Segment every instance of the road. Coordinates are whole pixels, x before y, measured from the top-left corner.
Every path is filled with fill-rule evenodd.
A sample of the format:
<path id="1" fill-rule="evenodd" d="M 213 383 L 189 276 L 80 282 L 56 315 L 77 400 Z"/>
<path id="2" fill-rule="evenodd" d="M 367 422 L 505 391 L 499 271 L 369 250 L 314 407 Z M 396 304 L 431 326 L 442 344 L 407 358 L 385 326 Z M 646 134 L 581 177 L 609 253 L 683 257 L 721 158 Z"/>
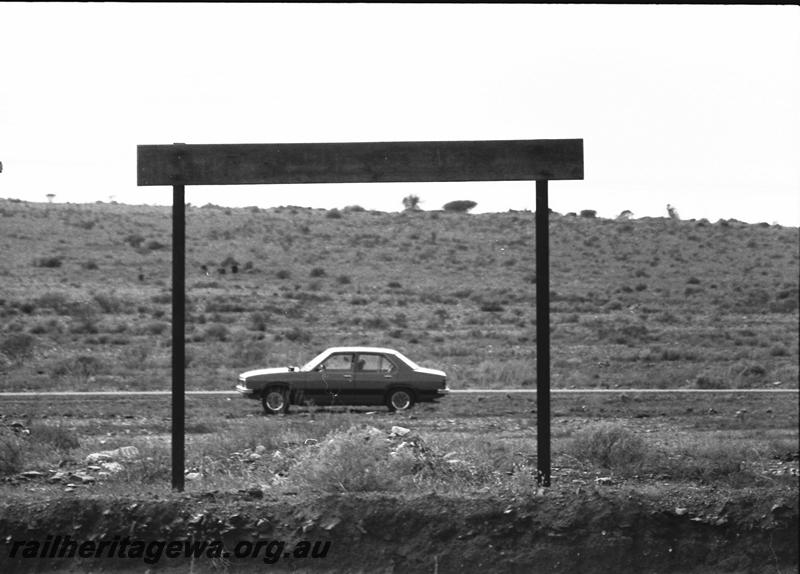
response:
<path id="1" fill-rule="evenodd" d="M 551 394 L 575 395 L 586 394 L 612 394 L 616 393 L 637 394 L 729 394 L 733 393 L 742 394 L 748 393 L 763 394 L 797 394 L 799 389 L 635 389 L 620 388 L 616 389 L 550 389 Z M 167 389 L 157 391 L 83 391 L 21 392 L 0 392 L 0 400 L 5 398 L 12 399 L 59 397 L 105 397 L 170 396 L 172 392 Z M 536 394 L 536 389 L 451 389 L 449 393 L 455 395 L 462 394 Z M 188 396 L 238 396 L 237 391 L 223 390 L 214 391 L 206 390 L 191 390 L 184 393 Z"/>

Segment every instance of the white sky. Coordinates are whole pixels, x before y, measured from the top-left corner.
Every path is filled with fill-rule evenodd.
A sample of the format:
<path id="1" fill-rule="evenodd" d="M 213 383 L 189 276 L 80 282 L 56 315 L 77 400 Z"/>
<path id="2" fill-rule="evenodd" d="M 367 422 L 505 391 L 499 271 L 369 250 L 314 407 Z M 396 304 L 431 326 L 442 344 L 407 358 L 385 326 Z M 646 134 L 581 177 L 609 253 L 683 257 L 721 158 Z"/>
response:
<path id="1" fill-rule="evenodd" d="M 592 208 L 605 218 L 627 209 L 639 216 L 665 216 L 668 202 L 685 218 L 732 218 L 800 226 L 800 8 L 792 6 L 277 4 L 2 3 L 0 9 L 0 196 L 42 202 L 50 192 L 61 202 L 171 203 L 171 187 L 136 187 L 136 144 L 243 143 L 584 138 L 585 180 L 550 183 L 550 206 L 560 213 Z M 423 209 L 439 209 L 447 201 L 466 198 L 479 202 L 474 212 L 534 209 L 533 182 L 490 183 L 188 187 L 187 200 L 194 204 L 336 207 L 357 204 L 369 209 L 399 211 L 405 195 L 418 194 Z"/>

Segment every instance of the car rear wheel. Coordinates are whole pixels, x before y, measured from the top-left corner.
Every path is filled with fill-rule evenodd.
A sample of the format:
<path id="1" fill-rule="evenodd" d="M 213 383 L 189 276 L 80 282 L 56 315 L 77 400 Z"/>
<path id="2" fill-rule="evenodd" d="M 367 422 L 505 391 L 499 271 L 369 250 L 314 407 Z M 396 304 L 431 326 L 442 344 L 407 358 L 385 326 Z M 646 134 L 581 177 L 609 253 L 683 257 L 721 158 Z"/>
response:
<path id="1" fill-rule="evenodd" d="M 387 405 L 390 411 L 405 411 L 411 408 L 414 404 L 414 395 L 409 389 L 392 389 L 387 396 Z"/>
<path id="2" fill-rule="evenodd" d="M 288 395 L 285 389 L 278 387 L 270 387 L 262 397 L 262 405 L 266 414 L 278 414 L 287 412 L 289 404 Z"/>

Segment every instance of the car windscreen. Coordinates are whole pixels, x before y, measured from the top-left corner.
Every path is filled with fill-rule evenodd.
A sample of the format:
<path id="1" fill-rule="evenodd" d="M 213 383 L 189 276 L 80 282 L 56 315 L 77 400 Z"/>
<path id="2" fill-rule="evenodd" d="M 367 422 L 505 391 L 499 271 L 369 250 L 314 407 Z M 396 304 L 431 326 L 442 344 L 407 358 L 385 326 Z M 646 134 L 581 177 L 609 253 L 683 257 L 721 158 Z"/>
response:
<path id="1" fill-rule="evenodd" d="M 319 364 L 323 358 L 327 353 L 327 351 L 323 351 L 301 367 L 301 371 L 307 372 L 312 370 L 315 366 Z"/>

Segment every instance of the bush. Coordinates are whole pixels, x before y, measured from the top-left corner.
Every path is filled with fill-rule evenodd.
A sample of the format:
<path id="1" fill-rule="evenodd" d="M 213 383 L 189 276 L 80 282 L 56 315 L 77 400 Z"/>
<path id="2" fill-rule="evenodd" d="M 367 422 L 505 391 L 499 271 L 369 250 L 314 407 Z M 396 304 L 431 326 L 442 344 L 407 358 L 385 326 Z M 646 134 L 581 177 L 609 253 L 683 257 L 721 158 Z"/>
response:
<path id="1" fill-rule="evenodd" d="M 79 355 L 79 356 L 64 359 L 58 362 L 53 366 L 52 371 L 53 376 L 59 377 L 64 376 L 74 376 L 86 379 L 99 373 L 103 368 L 103 364 L 100 359 L 89 355 Z"/>
<path id="2" fill-rule="evenodd" d="M 311 341 L 311 334 L 307 331 L 295 326 L 291 330 L 283 332 L 283 337 L 290 341 L 295 342 L 307 343 Z"/>
<path id="3" fill-rule="evenodd" d="M 204 332 L 207 337 L 219 341 L 226 341 L 229 336 L 229 332 L 228 328 L 224 325 L 219 323 L 214 323 L 208 326 L 207 326 Z"/>
<path id="4" fill-rule="evenodd" d="M 477 206 L 476 202 L 468 200 L 457 200 L 446 203 L 443 207 L 444 211 L 452 212 L 465 213 Z"/>
<path id="5" fill-rule="evenodd" d="M 36 338 L 29 334 L 21 333 L 12 334 L 5 338 L 0 345 L 0 352 L 13 361 L 20 361 L 33 355 L 36 342 Z"/>
<path id="6" fill-rule="evenodd" d="M 345 275 L 339 275 L 337 278 L 337 283 L 341 285 L 346 285 L 351 283 L 351 279 L 349 276 Z"/>
<path id="7" fill-rule="evenodd" d="M 381 431 L 373 428 L 362 429 L 352 427 L 345 431 L 337 431 L 332 433 L 318 445 L 302 452 L 296 463 L 290 470 L 290 476 L 302 485 L 311 489 L 326 492 L 360 492 L 400 490 L 402 481 L 413 473 L 416 462 L 410 449 L 399 450 L 392 457 L 390 445 Z"/>
<path id="8" fill-rule="evenodd" d="M 597 214 L 596 210 L 581 210 L 580 213 L 580 217 L 587 218 L 595 218 Z"/>
<path id="9" fill-rule="evenodd" d="M 68 314 L 71 303 L 68 298 L 64 293 L 56 292 L 47 292 L 35 300 L 39 308 L 50 308 L 58 314 L 63 315 Z"/>
<path id="10" fill-rule="evenodd" d="M 152 250 L 150 251 L 165 249 L 166 245 L 156 240 L 152 240 L 148 242 L 147 241 L 146 248 L 150 250 Z"/>
<path id="11" fill-rule="evenodd" d="M 266 331 L 267 325 L 270 319 L 270 315 L 267 313 L 258 311 L 254 311 L 249 316 L 249 328 L 254 331 Z"/>
<path id="12" fill-rule="evenodd" d="M 49 257 L 40 258 L 34 261 L 34 265 L 38 267 L 49 268 L 58 268 L 62 266 L 63 261 L 61 256 L 53 256 Z"/>
<path id="13" fill-rule="evenodd" d="M 322 277 L 326 275 L 326 271 L 323 268 L 319 267 L 315 267 L 311 270 L 310 275 L 312 277 Z"/>
<path id="14" fill-rule="evenodd" d="M 481 311 L 488 312 L 502 312 L 504 309 L 503 305 L 498 302 L 483 302 L 480 307 Z"/>
<path id="15" fill-rule="evenodd" d="M 420 198 L 415 195 L 407 195 L 402 201 L 405 211 L 415 211 L 420 209 L 419 206 Z"/>
<path id="16" fill-rule="evenodd" d="M 133 305 L 129 302 L 122 299 L 112 294 L 95 294 L 93 298 L 103 313 L 110 314 L 123 313 L 127 310 L 132 309 Z"/>
<path id="17" fill-rule="evenodd" d="M 283 280 L 290 279 L 291 277 L 291 272 L 287 270 L 283 269 L 282 270 L 278 270 L 276 273 L 276 277 L 279 279 Z"/>
<path id="18" fill-rule="evenodd" d="M 37 422 L 30 425 L 30 432 L 29 441 L 63 452 L 78 448 L 80 444 L 77 434 L 74 429 L 67 428 L 62 424 L 50 425 Z"/>
<path id="19" fill-rule="evenodd" d="M 341 213 L 337 208 L 334 208 L 326 212 L 325 218 L 335 219 L 339 219 L 343 217 Z"/>
<path id="20" fill-rule="evenodd" d="M 365 328 L 372 329 L 387 329 L 390 325 L 387 319 L 381 316 L 374 316 L 363 320 L 363 324 Z"/>
<path id="21" fill-rule="evenodd" d="M 134 248 L 139 248 L 145 240 L 143 236 L 139 234 L 131 234 L 124 238 L 124 242 Z"/>
<path id="22" fill-rule="evenodd" d="M 22 471 L 24 463 L 24 455 L 26 448 L 23 438 L 10 431 L 0 428 L 0 476 L 8 476 Z"/>
<path id="23" fill-rule="evenodd" d="M 624 427 L 608 423 L 603 423 L 584 429 L 576 434 L 567 447 L 568 453 L 577 459 L 622 474 L 634 474 L 639 471 L 646 462 L 648 454 L 647 445 L 644 440 Z"/>

